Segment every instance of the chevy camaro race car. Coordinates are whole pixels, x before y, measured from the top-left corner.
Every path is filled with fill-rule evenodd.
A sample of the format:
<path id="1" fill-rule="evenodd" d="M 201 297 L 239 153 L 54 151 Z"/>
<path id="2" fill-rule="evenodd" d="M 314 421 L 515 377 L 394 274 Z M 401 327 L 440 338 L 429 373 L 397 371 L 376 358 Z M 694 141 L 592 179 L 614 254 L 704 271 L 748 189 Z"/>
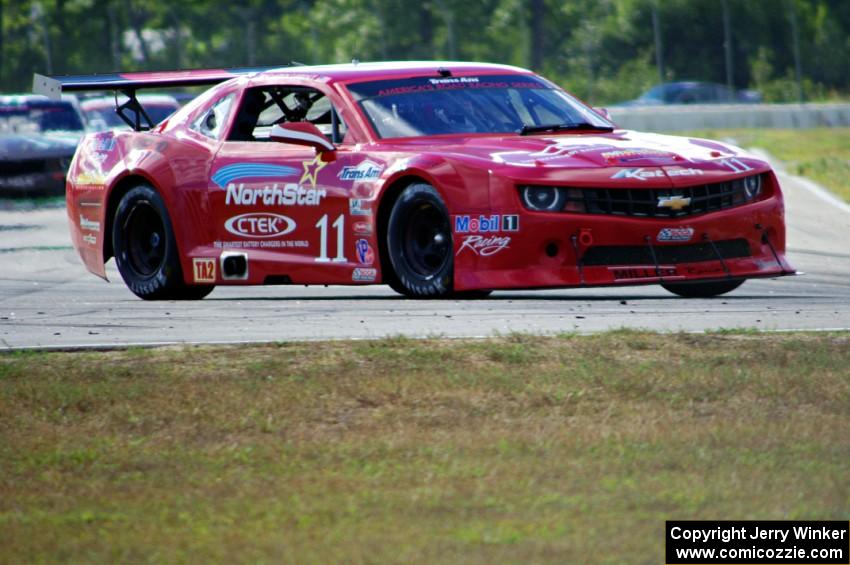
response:
<path id="1" fill-rule="evenodd" d="M 57 96 L 61 91 L 117 89 L 128 97 L 117 110 L 135 130 L 89 133 L 79 146 L 67 177 L 67 205 L 73 241 L 89 271 L 106 278 L 104 262 L 114 256 L 122 277 L 134 294 L 146 299 L 202 298 L 216 285 L 299 284 L 385 284 L 410 297 L 481 296 L 490 290 L 656 284 L 685 297 L 707 297 L 729 292 L 751 277 L 773 277 L 795 273 L 785 256 L 784 208 L 778 180 L 767 163 L 723 142 L 625 131 L 552 83 L 524 69 L 489 64 L 408 62 L 255 69 L 139 73 L 48 78 L 36 75 L 36 91 Z M 162 123 L 151 124 L 135 95 L 136 89 L 215 84 Z"/>

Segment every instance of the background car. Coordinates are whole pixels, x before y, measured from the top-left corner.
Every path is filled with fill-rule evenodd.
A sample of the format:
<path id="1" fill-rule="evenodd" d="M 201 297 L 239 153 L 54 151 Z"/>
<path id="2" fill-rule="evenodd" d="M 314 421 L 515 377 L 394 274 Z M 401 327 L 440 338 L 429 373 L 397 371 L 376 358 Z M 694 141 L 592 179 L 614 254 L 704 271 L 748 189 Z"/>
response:
<path id="1" fill-rule="evenodd" d="M 85 132 L 83 119 L 73 97 L 66 97 L 61 100 L 53 100 L 37 95 L 0 96 L 0 197 L 22 197 L 63 195 L 65 190 L 65 176 L 79 140 Z"/>
<path id="2" fill-rule="evenodd" d="M 80 108 L 87 122 L 88 128 L 93 131 L 102 131 L 110 129 L 132 129 L 116 112 L 116 98 L 112 96 L 88 98 L 80 102 Z M 162 94 L 146 94 L 138 96 L 139 102 L 148 114 L 154 124 L 159 123 L 175 112 L 181 106 L 174 96 Z M 120 94 L 117 99 L 119 106 L 127 101 L 126 95 Z"/>
<path id="3" fill-rule="evenodd" d="M 675 104 L 730 104 L 757 103 L 761 102 L 761 96 L 758 92 L 751 90 L 732 90 L 725 85 L 707 82 L 683 81 L 659 84 L 653 87 L 636 99 L 618 104 L 618 106 L 645 106 Z"/>

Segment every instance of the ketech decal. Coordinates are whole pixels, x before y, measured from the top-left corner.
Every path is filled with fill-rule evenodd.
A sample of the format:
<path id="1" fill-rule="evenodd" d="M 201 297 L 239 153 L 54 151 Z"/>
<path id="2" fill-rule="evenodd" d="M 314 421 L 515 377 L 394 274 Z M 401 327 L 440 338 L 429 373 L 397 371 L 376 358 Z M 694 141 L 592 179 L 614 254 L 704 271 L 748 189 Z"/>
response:
<path id="1" fill-rule="evenodd" d="M 193 261 L 193 273 L 195 282 L 204 283 L 212 283 L 216 282 L 216 260 L 213 258 L 195 258 Z"/>
<path id="2" fill-rule="evenodd" d="M 622 169 L 610 177 L 612 179 L 630 179 L 642 181 L 654 178 L 665 178 L 664 172 L 660 169 L 653 169 L 635 168 L 633 169 Z"/>
<path id="3" fill-rule="evenodd" d="M 476 217 L 468 215 L 459 215 L 454 217 L 454 233 L 478 233 L 503 232 L 519 232 L 519 215 L 480 215 Z"/>
<path id="4" fill-rule="evenodd" d="M 654 266 L 639 266 L 635 267 L 608 267 L 615 280 L 647 279 L 663 277 L 668 277 L 677 276 L 678 272 L 676 266 L 661 266 L 657 268 Z"/>
<path id="5" fill-rule="evenodd" d="M 230 218 L 225 222 L 224 226 L 227 231 L 235 235 L 251 238 L 271 238 L 283 236 L 291 232 L 295 229 L 296 225 L 295 221 L 288 217 L 279 214 L 265 213 L 248 213 Z"/>

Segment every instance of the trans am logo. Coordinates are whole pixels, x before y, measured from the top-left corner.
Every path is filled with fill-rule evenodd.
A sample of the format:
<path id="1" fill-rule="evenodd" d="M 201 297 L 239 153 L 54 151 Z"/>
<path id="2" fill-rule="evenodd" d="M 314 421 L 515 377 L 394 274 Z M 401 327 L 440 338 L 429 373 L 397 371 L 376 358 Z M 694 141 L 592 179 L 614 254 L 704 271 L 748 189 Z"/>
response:
<path id="1" fill-rule="evenodd" d="M 211 177 L 213 182 L 218 186 L 223 189 L 229 184 L 242 179 L 262 179 L 288 177 L 296 175 L 299 171 L 292 167 L 271 164 L 255 163 L 235 163 L 221 168 Z"/>
<path id="2" fill-rule="evenodd" d="M 351 166 L 344 166 L 338 175 L 339 179 L 343 181 L 355 181 L 374 180 L 379 178 L 384 168 L 384 167 L 370 160 L 366 160 L 355 167 Z"/>

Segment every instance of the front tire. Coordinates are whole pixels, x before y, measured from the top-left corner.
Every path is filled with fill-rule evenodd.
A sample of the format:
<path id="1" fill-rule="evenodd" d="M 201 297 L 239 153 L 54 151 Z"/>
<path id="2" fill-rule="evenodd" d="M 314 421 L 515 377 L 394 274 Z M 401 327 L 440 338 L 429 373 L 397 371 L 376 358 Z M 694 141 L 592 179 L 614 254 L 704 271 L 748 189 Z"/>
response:
<path id="1" fill-rule="evenodd" d="M 425 183 L 416 183 L 405 188 L 394 204 L 389 218 L 387 232 L 387 248 L 393 274 L 387 279 L 393 289 L 406 296 L 414 298 L 446 298 L 452 293 L 453 281 L 453 246 L 448 212 L 444 202 L 434 187 Z"/>
<path id="2" fill-rule="evenodd" d="M 722 295 L 732 291 L 736 289 L 744 283 L 744 280 L 732 280 L 730 281 L 702 282 L 694 283 L 662 283 L 661 286 L 670 292 L 685 298 L 707 298 Z"/>
<path id="3" fill-rule="evenodd" d="M 185 285 L 175 237 L 170 219 L 163 198 L 150 185 L 140 185 L 130 190 L 121 198 L 116 211 L 112 231 L 114 252 L 118 269 L 128 288 L 139 297 L 146 300 L 162 300 L 201 299 L 212 291 L 215 285 Z"/>

